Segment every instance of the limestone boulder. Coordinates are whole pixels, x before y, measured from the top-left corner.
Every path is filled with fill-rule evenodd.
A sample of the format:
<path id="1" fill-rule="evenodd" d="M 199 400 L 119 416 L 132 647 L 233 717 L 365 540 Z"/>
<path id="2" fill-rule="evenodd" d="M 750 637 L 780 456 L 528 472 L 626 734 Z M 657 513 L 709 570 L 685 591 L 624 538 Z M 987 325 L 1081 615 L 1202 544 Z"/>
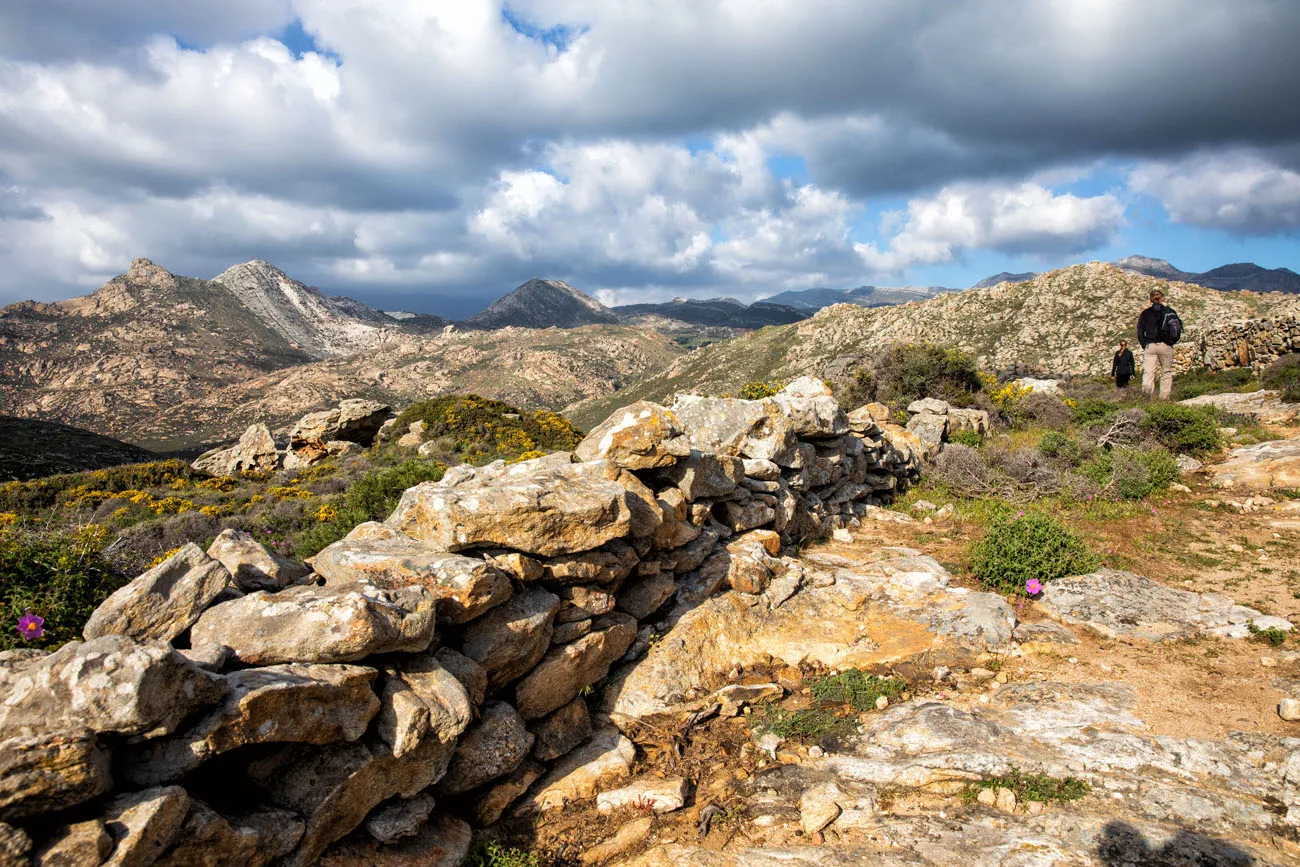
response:
<path id="1" fill-rule="evenodd" d="M 452 648 L 442 647 L 435 652 L 434 659 L 459 682 L 465 691 L 471 705 L 478 708 L 483 702 L 487 691 L 488 681 L 486 670 L 478 663 Z"/>
<path id="2" fill-rule="evenodd" d="M 812 377 L 801 377 L 786 385 L 772 400 L 791 421 L 796 435 L 802 437 L 832 437 L 848 433 L 850 429 L 847 417 L 825 383 Z"/>
<path id="3" fill-rule="evenodd" d="M 1120 570 L 1103 569 L 1087 575 L 1062 578 L 1047 583 L 1038 604 L 1048 615 L 1068 624 L 1077 625 L 1105 638 L 1127 637 L 1156 642 L 1204 634 L 1245 639 L 1250 633 L 1250 627 L 1291 630 L 1290 622 L 1235 603 L 1220 594 L 1199 593 L 1168 587 L 1141 576 Z"/>
<path id="4" fill-rule="evenodd" d="M 0 742 L 0 819 L 7 821 L 30 818 L 76 805 L 108 791 L 111 785 L 109 752 L 99 742 L 94 732 L 82 730 L 54 731 L 8 738 Z"/>
<path id="5" fill-rule="evenodd" d="M 654 574 L 634 579 L 620 589 L 616 595 L 616 609 L 639 620 L 646 619 L 664 604 L 676 592 L 677 584 L 673 574 L 668 572 L 659 572 Z"/>
<path id="6" fill-rule="evenodd" d="M 499 780 L 478 793 L 473 808 L 473 819 L 480 827 L 495 824 L 510 807 L 545 773 L 546 769 L 541 763 L 531 760 L 525 760 L 514 772 Z"/>
<path id="7" fill-rule="evenodd" d="M 693 448 L 706 453 L 744 458 L 771 460 L 786 466 L 794 454 L 797 441 L 794 423 L 781 406 L 771 400 L 757 401 L 677 395 L 670 408 L 680 422 Z"/>
<path id="8" fill-rule="evenodd" d="M 421 793 L 412 798 L 399 800 L 380 807 L 369 816 L 365 823 L 366 830 L 381 843 L 390 844 L 407 837 L 417 834 L 435 807 L 435 799 L 427 793 Z"/>
<path id="9" fill-rule="evenodd" d="M 949 431 L 949 421 L 947 415 L 924 412 L 912 416 L 907 425 L 907 430 L 916 437 L 921 446 L 922 456 L 928 458 L 938 453 Z"/>
<path id="10" fill-rule="evenodd" d="M 1061 380 L 1022 377 L 1013 381 L 1014 385 L 1020 388 L 1029 390 L 1035 393 L 1055 395 L 1061 395 Z"/>
<path id="11" fill-rule="evenodd" d="M 958 408 L 950 408 L 947 413 L 948 423 L 947 435 L 968 430 L 981 436 L 988 436 L 991 431 L 991 424 L 988 412 L 983 410 Z"/>
<path id="12" fill-rule="evenodd" d="M 461 624 L 474 619 L 508 599 L 512 591 L 508 576 L 495 565 L 481 558 L 451 554 L 434 550 L 428 545 L 380 524 L 371 523 L 359 526 L 347 537 L 326 547 L 312 559 L 313 568 L 330 586 L 343 585 L 361 581 L 390 590 L 414 586 L 425 586 L 437 601 L 438 619 L 444 623 Z"/>
<path id="13" fill-rule="evenodd" d="M 719 455 L 693 450 L 687 457 L 661 474 L 668 483 L 676 485 L 689 503 L 708 498 L 726 497 L 730 495 L 745 476 L 743 460 L 733 456 Z"/>
<path id="14" fill-rule="evenodd" d="M 588 744 L 575 750 L 559 760 L 519 805 L 519 813 L 546 812 L 562 808 L 570 802 L 593 798 L 601 791 L 629 777 L 636 752 L 635 745 L 614 728 L 608 726 L 595 733 Z"/>
<path id="15" fill-rule="evenodd" d="M 221 564 L 231 576 L 238 589 L 244 592 L 253 592 L 259 590 L 277 590 L 298 583 L 307 576 L 309 570 L 303 565 L 267 550 L 248 533 L 233 529 L 228 529 L 219 534 L 207 551 L 207 555 Z"/>
<path id="16" fill-rule="evenodd" d="M 585 741 L 592 733 L 592 724 L 586 702 L 579 697 L 533 724 L 530 730 L 535 736 L 533 756 L 540 761 L 550 762 L 568 753 Z"/>
<path id="17" fill-rule="evenodd" d="M 597 797 L 597 810 L 601 813 L 609 813 L 623 808 L 632 807 L 641 810 L 650 810 L 656 813 L 672 812 L 682 808 L 689 793 L 689 785 L 685 779 L 679 778 L 640 780 L 621 788 L 600 793 Z"/>
<path id="18" fill-rule="evenodd" d="M 618 468 L 609 462 L 565 463 L 553 456 L 509 465 L 500 462 L 481 468 L 455 467 L 441 481 L 423 483 L 406 491 L 387 523 L 390 527 L 445 551 L 460 551 L 477 547 L 505 547 L 529 554 L 550 557 L 587 551 L 631 534 L 635 495 L 617 482 Z"/>
<path id="19" fill-rule="evenodd" d="M 189 810 L 173 845 L 151 867 L 223 867 L 236 864 L 246 867 L 262 867 L 291 851 L 303 833 L 304 823 L 293 813 L 282 810 L 270 810 L 245 816 L 223 816 L 202 801 L 191 799 Z"/>
<path id="20" fill-rule="evenodd" d="M 40 660 L 17 671 L 0 669 L 0 737 L 87 728 L 97 734 L 158 736 L 172 732 L 188 715 L 217 703 L 225 692 L 225 680 L 202 670 L 163 642 L 142 643 L 124 636 L 107 636 L 85 642 L 72 642 Z"/>
<path id="21" fill-rule="evenodd" d="M 190 808 L 191 800 L 184 788 L 176 786 L 155 788 L 116 797 L 109 801 L 103 814 L 106 829 L 113 839 L 114 848 L 104 867 L 151 867 L 172 845 L 179 835 Z"/>
<path id="22" fill-rule="evenodd" d="M 593 626 L 593 631 L 572 643 L 554 648 L 547 653 L 538 664 L 516 687 L 516 706 L 524 719 L 536 719 L 560 708 L 578 696 L 582 689 L 605 677 L 611 664 L 625 654 L 636 635 L 637 622 L 629 616 L 615 613 L 599 619 Z"/>
<path id="23" fill-rule="evenodd" d="M 367 835 L 355 835 L 329 848 L 320 859 L 316 867 L 415 867 L 458 867 L 466 860 L 472 840 L 472 830 L 466 822 L 451 815 L 436 815 L 414 835 L 385 846 Z"/>
<path id="24" fill-rule="evenodd" d="M 395 755 L 400 756 L 412 750 L 428 736 L 444 743 L 452 743 L 469 726 L 473 713 L 468 693 L 454 674 L 440 663 L 434 653 L 411 655 L 384 669 L 385 681 L 381 696 L 382 706 L 377 723 L 378 733 L 392 748 Z"/>
<path id="25" fill-rule="evenodd" d="M 113 840 L 106 830 L 102 820 L 95 818 L 84 821 L 75 822 L 56 828 L 34 854 L 33 860 L 36 867 L 80 867 L 84 865 L 101 865 L 113 851 Z M 0 858 L 0 865 L 5 862 Z"/>
<path id="26" fill-rule="evenodd" d="M 269 428 L 263 423 L 257 423 L 248 427 L 234 446 L 212 450 L 203 454 L 192 463 L 193 468 L 216 476 L 232 476 L 244 472 L 270 471 L 280 467 L 280 456 Z"/>
<path id="27" fill-rule="evenodd" d="M 947 402 L 933 398 L 924 398 L 912 402 L 908 405 L 907 412 L 912 415 L 924 413 L 943 415 L 949 414 L 951 407 Z"/>
<path id="28" fill-rule="evenodd" d="M 757 498 L 752 498 L 744 502 L 726 501 L 716 504 L 713 510 L 713 516 L 723 525 L 735 533 L 740 533 L 775 522 L 776 515 L 775 506 Z"/>
<path id="29" fill-rule="evenodd" d="M 640 401 L 617 411 L 593 430 L 575 449 L 575 453 L 581 461 L 608 460 L 620 467 L 630 470 L 643 470 L 669 466 L 689 454 L 690 446 L 672 412 L 657 404 L 646 401 Z"/>
<path id="30" fill-rule="evenodd" d="M 109 596 L 90 617 L 82 632 L 88 640 L 107 635 L 125 635 L 142 641 L 155 640 L 171 641 L 193 625 L 207 607 L 222 594 L 236 588 L 227 568 L 191 542 L 157 566 L 149 570 Z"/>
<path id="31" fill-rule="evenodd" d="M 1273 490 L 1300 489 L 1300 435 L 1287 439 L 1270 441 L 1251 446 L 1240 447 L 1230 451 L 1226 460 L 1221 463 L 1209 466 L 1211 484 L 1220 488 L 1267 493 Z"/>
<path id="32" fill-rule="evenodd" d="M 381 705 L 372 687 L 378 671 L 369 667 L 349 665 L 289 664 L 242 670 L 225 675 L 227 689 L 224 701 L 189 728 L 170 737 L 149 741 L 119 755 L 118 773 L 134 785 L 148 786 L 177 780 L 212 757 L 243 746 L 271 743 L 326 744 L 341 740 L 357 740 L 365 731 Z"/>
<path id="33" fill-rule="evenodd" d="M 340 402 L 335 409 L 303 415 L 290 431 L 290 447 L 295 453 L 307 449 L 324 448 L 330 441 L 345 441 L 369 446 L 382 427 L 392 416 L 391 407 L 376 401 L 361 399 L 349 399 Z"/>
<path id="34" fill-rule="evenodd" d="M 534 735 L 527 730 L 523 721 L 516 709 L 506 702 L 490 701 L 484 705 L 480 719 L 467 729 L 461 738 L 446 775 L 438 785 L 438 793 L 444 798 L 469 791 L 514 771 L 528 755 L 534 744 Z"/>
<path id="35" fill-rule="evenodd" d="M 623 540 L 615 540 L 596 550 L 577 554 L 563 555 L 547 560 L 544 564 L 543 580 L 556 584 L 608 584 L 621 581 L 629 575 L 639 560 L 635 550 Z"/>
<path id="36" fill-rule="evenodd" d="M 193 645 L 226 645 L 241 664 L 262 666 L 299 662 L 352 662 L 377 653 L 420 652 L 429 646 L 435 635 L 435 600 L 426 587 L 412 586 L 389 591 L 363 583 L 324 587 L 298 586 L 275 593 L 259 592 L 218 605 L 205 612 L 190 632 Z"/>
<path id="37" fill-rule="evenodd" d="M 362 741 L 317 747 L 293 745 L 272 756 L 253 762 L 248 771 L 250 778 L 263 789 L 271 803 L 304 817 L 306 828 L 296 847 L 276 864 L 285 867 L 308 867 L 315 864 L 328 846 L 356 829 L 377 806 L 393 797 L 411 798 L 443 778 L 455 747 L 427 737 L 417 748 L 399 758 L 385 745 Z"/>
<path id="38" fill-rule="evenodd" d="M 546 653 L 550 645 L 555 617 L 561 603 L 560 597 L 539 587 L 532 587 L 467 626 L 464 633 L 462 652 L 486 671 L 489 689 L 496 690 L 530 671 Z"/>

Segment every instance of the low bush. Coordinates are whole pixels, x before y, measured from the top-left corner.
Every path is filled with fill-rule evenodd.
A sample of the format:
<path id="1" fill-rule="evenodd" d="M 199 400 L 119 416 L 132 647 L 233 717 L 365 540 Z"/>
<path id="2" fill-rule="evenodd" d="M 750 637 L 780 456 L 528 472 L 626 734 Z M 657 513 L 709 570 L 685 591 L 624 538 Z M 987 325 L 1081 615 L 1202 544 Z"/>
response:
<path id="1" fill-rule="evenodd" d="M 899 344 L 872 358 L 867 369 L 859 373 L 850 388 L 854 400 L 865 399 L 860 402 L 881 401 L 895 409 L 904 408 L 913 401 L 927 397 L 937 398 L 961 406 L 968 405 L 973 395 L 981 390 L 984 384 L 973 356 L 958 349 L 927 344 Z"/>
<path id="2" fill-rule="evenodd" d="M 814 699 L 823 706 L 845 704 L 852 706 L 857 711 L 862 712 L 876 709 L 879 697 L 894 698 L 906 690 L 908 684 L 900 679 L 867 674 L 857 669 L 850 669 L 839 673 L 821 678 L 812 684 L 810 689 Z"/>
<path id="3" fill-rule="evenodd" d="M 972 448 L 978 448 L 982 446 L 984 442 L 984 438 L 981 434 L 974 430 L 968 429 L 949 433 L 947 439 L 949 444 L 957 444 Z"/>
<path id="4" fill-rule="evenodd" d="M 1260 628 L 1253 623 L 1249 623 L 1247 628 L 1252 640 L 1272 646 L 1279 647 L 1285 643 L 1287 638 L 1287 632 L 1277 627 L 1272 627 Z"/>
<path id="5" fill-rule="evenodd" d="M 1196 397 L 1206 394 L 1233 392 L 1248 392 L 1258 390 L 1261 386 L 1261 382 L 1250 368 L 1232 368 L 1217 372 L 1202 368 L 1184 373 L 1175 378 L 1171 397 L 1175 402 Z"/>
<path id="6" fill-rule="evenodd" d="M 403 491 L 422 482 L 440 480 L 447 468 L 441 463 L 419 459 L 411 459 L 395 467 L 376 471 L 357 479 L 344 494 L 328 503 L 330 512 L 314 511 L 318 521 L 303 531 L 297 541 L 298 555 L 305 557 L 311 556 L 344 536 L 360 523 L 384 519 L 395 509 Z"/>
<path id="7" fill-rule="evenodd" d="M 424 441 L 446 439 L 458 460 L 469 463 L 481 463 L 497 459 L 514 459 L 527 452 L 572 451 L 583 438 L 583 433 L 562 416 L 545 410 L 525 412 L 505 403 L 472 395 L 449 395 L 411 404 L 398 416 L 395 426 L 398 431 L 406 431 L 414 422 L 425 422 Z"/>
<path id="8" fill-rule="evenodd" d="M 988 489 L 991 468 L 983 453 L 977 449 L 960 443 L 950 443 L 938 455 L 929 474 L 931 481 L 947 488 L 959 496 L 971 496 L 983 493 Z"/>
<path id="9" fill-rule="evenodd" d="M 72 499 L 84 498 L 87 493 L 104 492 L 106 500 L 108 494 L 132 491 L 181 483 L 183 487 L 209 480 L 208 474 L 197 471 L 178 459 L 120 466 L 86 472 L 57 475 L 34 479 L 0 484 L 0 512 L 9 511 L 30 513 L 49 508 Z"/>
<path id="10" fill-rule="evenodd" d="M 1043 514 L 1019 512 L 1015 515 L 995 518 L 982 538 L 973 545 L 971 560 L 972 573 L 987 587 L 1008 594 L 1027 595 L 1026 584 L 1031 578 L 1044 584 L 1064 576 L 1091 572 L 1100 564 L 1099 558 L 1088 549 L 1082 538 L 1051 517 Z"/>
<path id="11" fill-rule="evenodd" d="M 1281 398 L 1287 402 L 1300 402 L 1300 353 L 1292 353 L 1280 357 L 1265 368 L 1261 377 L 1264 387 L 1281 392 Z"/>
<path id="12" fill-rule="evenodd" d="M 463 863 L 465 867 L 540 867 L 540 861 L 537 854 L 516 848 L 503 846 L 495 840 L 480 837 L 472 845 Z"/>
<path id="13" fill-rule="evenodd" d="M 1120 411 L 1120 407 L 1117 403 L 1099 398 L 1079 398 L 1072 410 L 1072 414 L 1075 424 L 1084 426 L 1107 421 Z"/>
<path id="14" fill-rule="evenodd" d="M 963 800 L 968 803 L 976 801 L 981 790 L 1008 789 L 1015 793 L 1018 802 L 1034 801 L 1043 802 L 1066 802 L 1080 799 L 1089 793 L 1092 787 L 1086 782 L 1075 777 L 1055 778 L 1044 774 L 1026 773 L 1013 766 L 1007 774 L 987 779 L 967 787 L 963 794 Z"/>
<path id="15" fill-rule="evenodd" d="M 1043 393 L 1032 393 L 1025 398 L 1019 408 L 1025 420 L 1030 421 L 1041 427 L 1054 430 L 1063 430 L 1069 427 L 1073 420 L 1073 411 L 1060 396 Z"/>
<path id="16" fill-rule="evenodd" d="M 1158 402 L 1148 406 L 1143 414 L 1141 426 L 1167 448 L 1178 454 L 1202 454 L 1218 449 L 1222 444 L 1219 432 L 1220 423 L 1217 411 L 1210 407 L 1195 407 L 1166 402 Z"/>
<path id="17" fill-rule="evenodd" d="M 738 395 L 741 399 L 750 400 L 759 400 L 775 396 L 784 387 L 784 383 L 772 382 L 753 381 L 747 383 L 739 389 Z"/>
<path id="18" fill-rule="evenodd" d="M 68 530 L 35 529 L 16 524 L 0 525 L 0 610 L 3 614 L 3 627 L 0 631 L 0 651 L 23 647 L 53 648 L 81 637 L 81 630 L 89 616 L 107 596 L 126 583 L 127 578 L 107 561 L 101 552 L 106 540 L 105 527 L 92 524 Z M 25 640 L 18 632 L 18 619 L 28 613 L 44 620 L 40 630 L 33 630 L 33 637 Z"/>
<path id="19" fill-rule="evenodd" d="M 1048 457 L 1059 457 L 1068 448 L 1072 441 L 1065 433 L 1055 430 L 1051 430 L 1044 433 L 1040 439 L 1038 445 L 1039 452 Z"/>
<path id="20" fill-rule="evenodd" d="M 1081 465 L 1078 470 L 1079 474 L 1097 485 L 1099 490 L 1121 500 L 1138 500 L 1165 489 L 1177 479 L 1179 474 L 1175 457 L 1165 449 L 1156 447 L 1134 449 L 1124 448 L 1098 451 L 1091 459 Z"/>

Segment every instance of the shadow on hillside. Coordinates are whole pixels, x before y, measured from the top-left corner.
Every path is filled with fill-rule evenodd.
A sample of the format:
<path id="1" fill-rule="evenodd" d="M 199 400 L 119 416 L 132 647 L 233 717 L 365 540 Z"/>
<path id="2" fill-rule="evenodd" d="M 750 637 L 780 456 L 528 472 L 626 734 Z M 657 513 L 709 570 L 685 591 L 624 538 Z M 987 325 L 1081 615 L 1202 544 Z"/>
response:
<path id="1" fill-rule="evenodd" d="M 1158 849 L 1152 847 L 1140 831 L 1126 822 L 1114 821 L 1107 824 L 1103 830 L 1097 851 L 1100 862 L 1108 867 L 1248 867 L 1258 862 L 1252 855 L 1230 843 L 1198 833 L 1183 830 Z"/>

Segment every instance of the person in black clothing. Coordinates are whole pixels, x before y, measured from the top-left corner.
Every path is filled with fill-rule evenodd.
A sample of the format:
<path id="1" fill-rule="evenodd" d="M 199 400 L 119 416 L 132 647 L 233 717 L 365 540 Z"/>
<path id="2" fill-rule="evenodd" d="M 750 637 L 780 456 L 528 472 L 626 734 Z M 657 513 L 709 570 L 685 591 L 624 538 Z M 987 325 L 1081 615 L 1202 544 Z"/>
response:
<path id="1" fill-rule="evenodd" d="M 1126 388 L 1135 371 L 1135 360 L 1133 354 L 1129 348 L 1126 340 L 1120 340 L 1119 349 L 1113 357 L 1111 375 L 1119 389 Z"/>
<path id="2" fill-rule="evenodd" d="M 1144 393 L 1149 397 L 1156 396 L 1157 382 L 1159 387 L 1159 399 L 1170 399 L 1172 386 L 1173 344 L 1177 342 L 1177 335 L 1168 336 L 1166 325 L 1171 320 L 1181 328 L 1181 323 L 1171 309 L 1165 306 L 1165 294 L 1160 288 L 1153 288 L 1149 294 L 1150 306 L 1143 310 L 1138 319 L 1137 326 L 1139 341 L 1144 351 L 1144 360 L 1142 386 Z"/>

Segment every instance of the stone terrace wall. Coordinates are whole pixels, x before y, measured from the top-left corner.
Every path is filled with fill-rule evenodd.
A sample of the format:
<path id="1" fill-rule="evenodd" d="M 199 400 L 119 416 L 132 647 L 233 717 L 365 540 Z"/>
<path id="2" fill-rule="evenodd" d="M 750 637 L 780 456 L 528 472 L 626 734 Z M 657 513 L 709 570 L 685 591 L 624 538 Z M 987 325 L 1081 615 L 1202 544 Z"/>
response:
<path id="1" fill-rule="evenodd" d="M 1300 352 L 1300 312 L 1285 312 L 1273 317 L 1249 320 L 1217 326 L 1198 333 L 1189 334 L 1190 339 L 1176 347 L 1175 370 L 1180 371 L 1203 367 L 1216 370 L 1238 367 L 1263 367 L 1285 353 Z"/>
<path id="2" fill-rule="evenodd" d="M 688 609 L 724 587 L 750 594 L 795 593 L 800 574 L 779 557 L 782 547 L 854 522 L 916 478 L 920 462 L 914 436 L 863 409 L 846 417 L 820 382 L 804 379 L 763 402 L 679 396 L 669 408 L 642 402 L 615 413 L 570 454 L 558 454 L 522 463 L 453 468 L 442 481 L 411 488 L 387 522 L 364 524 L 302 566 L 272 555 L 246 535 L 227 530 L 206 553 L 193 544 L 111 596 L 86 626 L 85 638 L 54 652 L 10 651 L 0 663 L 0 864 L 245 865 L 455 864 L 465 855 L 472 824 L 492 824 L 507 810 L 548 809 L 573 796 L 589 797 L 603 769 L 632 761 L 633 745 L 589 711 L 583 696 L 617 661 L 635 659 L 649 643 L 647 619 L 668 609 Z"/>

